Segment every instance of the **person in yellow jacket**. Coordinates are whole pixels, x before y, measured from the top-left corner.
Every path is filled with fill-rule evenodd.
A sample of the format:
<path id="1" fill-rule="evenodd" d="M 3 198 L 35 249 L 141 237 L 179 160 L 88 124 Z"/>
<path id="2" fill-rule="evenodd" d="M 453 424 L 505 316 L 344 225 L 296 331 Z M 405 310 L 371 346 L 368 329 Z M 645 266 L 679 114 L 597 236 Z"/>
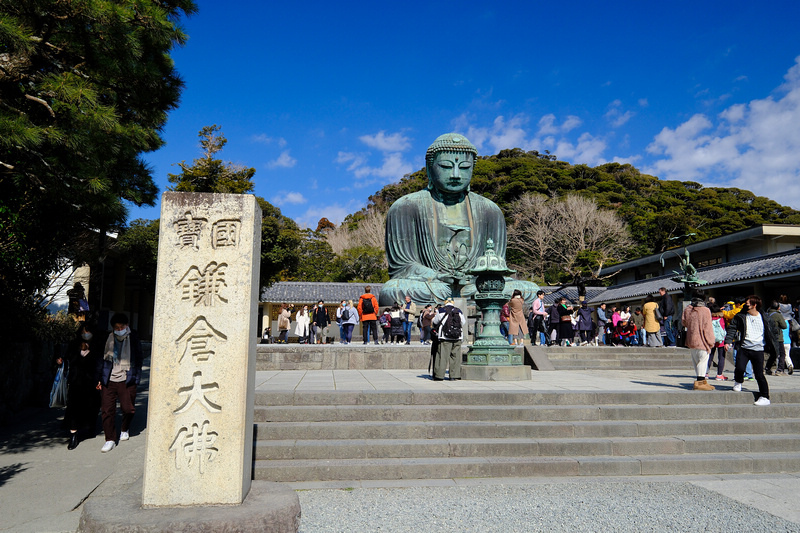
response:
<path id="1" fill-rule="evenodd" d="M 734 302 L 727 301 L 726 306 L 732 306 L 731 310 L 723 310 L 722 315 L 726 325 L 729 327 L 733 320 L 733 317 L 737 315 L 742 309 L 746 301 L 746 297 L 737 297 Z M 754 380 L 753 368 L 751 362 L 748 362 L 745 371 L 744 379 L 750 381 Z M 733 349 L 733 355 L 734 367 L 735 367 L 737 352 L 735 346 Z"/>

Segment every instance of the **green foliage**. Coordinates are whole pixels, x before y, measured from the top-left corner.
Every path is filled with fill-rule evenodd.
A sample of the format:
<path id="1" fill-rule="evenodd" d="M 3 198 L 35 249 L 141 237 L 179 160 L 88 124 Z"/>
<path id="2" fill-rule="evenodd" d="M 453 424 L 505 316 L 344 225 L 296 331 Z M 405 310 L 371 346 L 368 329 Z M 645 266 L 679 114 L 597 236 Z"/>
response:
<path id="1" fill-rule="evenodd" d="M 262 287 L 270 285 L 276 281 L 287 279 L 297 270 L 300 259 L 299 249 L 302 241 L 302 236 L 298 226 L 292 219 L 283 215 L 278 207 L 274 206 L 262 198 L 255 197 L 262 211 L 261 269 L 260 279 Z"/>
<path id="2" fill-rule="evenodd" d="M 336 256 L 322 231 L 313 231 L 309 229 L 301 230 L 302 240 L 299 249 L 299 259 L 297 268 L 292 272 L 288 273 L 286 279 L 291 281 L 328 282 L 337 280 L 336 269 L 334 263 Z"/>
<path id="3" fill-rule="evenodd" d="M 160 225 L 159 220 L 152 220 L 136 219 L 124 230 L 120 234 L 115 247 L 122 262 L 138 275 L 144 285 L 151 290 L 155 288 L 157 264 L 159 231 Z"/>
<path id="4" fill-rule="evenodd" d="M 254 188 L 252 179 L 256 171 L 252 168 L 241 167 L 230 162 L 226 163 L 213 157 L 227 145 L 227 139 L 222 135 L 220 126 L 214 125 L 202 128 L 198 135 L 200 139 L 200 145 L 203 151 L 203 157 L 194 160 L 192 165 L 187 165 L 185 160 L 177 164 L 181 169 L 181 174 L 168 174 L 168 181 L 176 185 L 169 190 L 185 192 L 199 192 L 241 194 L 252 192 Z"/>
<path id="5" fill-rule="evenodd" d="M 388 271 L 384 265 L 384 254 L 383 250 L 369 246 L 361 246 L 347 249 L 337 256 L 334 262 L 337 277 L 334 281 L 347 282 L 361 282 L 382 283 L 389 280 Z"/>
<path id="6" fill-rule="evenodd" d="M 0 0 L 0 195 L 0 230 L 5 238 L 0 246 L 0 309 L 14 309 L 17 319 L 47 284 L 47 274 L 65 260 L 76 260 L 77 237 L 117 230 L 124 225 L 126 214 L 125 202 L 153 205 L 157 191 L 151 173 L 139 154 L 157 149 L 164 143 L 159 134 L 166 123 L 166 113 L 177 106 L 183 84 L 169 55 L 174 46 L 183 44 L 187 38 L 178 24 L 181 17 L 197 11 L 192 0 L 95 0 L 91 2 L 32 0 Z M 32 333 L 15 329 L 16 338 Z M 14 321 L 0 319 L 0 324 L 18 325 Z M 95 255 L 104 252 L 95 246 Z"/>

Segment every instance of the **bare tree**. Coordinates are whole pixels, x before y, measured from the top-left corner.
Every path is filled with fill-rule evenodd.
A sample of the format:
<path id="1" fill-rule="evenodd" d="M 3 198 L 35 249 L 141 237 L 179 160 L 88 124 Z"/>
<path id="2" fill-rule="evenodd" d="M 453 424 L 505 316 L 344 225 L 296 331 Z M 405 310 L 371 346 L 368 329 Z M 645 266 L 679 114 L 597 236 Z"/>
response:
<path id="1" fill-rule="evenodd" d="M 554 266 L 574 276 L 582 273 L 589 263 L 592 277 L 597 277 L 603 266 L 612 260 L 621 259 L 634 244 L 624 221 L 613 211 L 599 209 L 593 200 L 570 194 L 562 200 L 541 195 L 527 194 L 510 205 L 509 247 L 521 252 L 523 259 L 515 267 L 523 272 L 530 273 L 544 280 L 545 271 Z"/>
<path id="2" fill-rule="evenodd" d="M 523 260 L 510 265 L 522 274 L 533 276 L 543 280 L 549 259 L 549 254 L 552 238 L 550 234 L 551 230 L 549 226 L 553 205 L 546 196 L 539 194 L 526 194 L 511 204 L 509 208 L 509 220 L 513 222 L 508 227 L 508 246 L 521 252 Z"/>
<path id="3" fill-rule="evenodd" d="M 348 225 L 344 223 L 327 233 L 327 240 L 335 254 L 340 255 L 346 250 L 360 246 L 369 246 L 385 252 L 385 223 L 386 215 L 375 209 L 369 209 L 364 217 L 359 220 L 356 227 L 351 229 Z M 386 262 L 384 254 L 384 263 Z"/>

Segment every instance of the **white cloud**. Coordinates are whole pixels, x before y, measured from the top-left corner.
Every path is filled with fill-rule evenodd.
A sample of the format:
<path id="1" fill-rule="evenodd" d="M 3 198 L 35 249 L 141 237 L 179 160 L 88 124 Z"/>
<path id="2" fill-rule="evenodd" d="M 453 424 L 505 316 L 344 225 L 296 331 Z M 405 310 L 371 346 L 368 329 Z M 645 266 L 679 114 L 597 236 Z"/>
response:
<path id="1" fill-rule="evenodd" d="M 305 197 L 302 193 L 296 192 L 279 191 L 276 195 L 272 197 L 270 201 L 275 205 L 280 206 L 290 204 L 295 205 L 299 205 L 307 203 L 307 199 Z"/>
<path id="2" fill-rule="evenodd" d="M 623 103 L 618 99 L 611 102 L 608 107 L 609 108 L 604 117 L 611 122 L 613 127 L 620 127 L 629 121 L 635 114 L 631 111 L 627 111 L 623 112 L 621 109 Z"/>
<path id="3" fill-rule="evenodd" d="M 555 148 L 555 153 L 560 159 L 569 161 L 573 164 L 586 164 L 591 166 L 595 166 L 606 161 L 601 156 L 607 147 L 606 143 L 603 139 L 595 137 L 586 132 L 579 136 L 577 143 L 572 143 L 564 139 L 558 142 Z"/>
<path id="4" fill-rule="evenodd" d="M 277 138 L 270 137 L 262 133 L 251 137 L 251 140 L 258 143 L 268 145 L 275 143 L 282 148 L 287 145 L 287 141 L 283 137 Z"/>
<path id="5" fill-rule="evenodd" d="M 338 203 L 322 206 L 317 205 L 309 207 L 307 211 L 301 215 L 294 218 L 300 227 L 315 229 L 320 219 L 324 217 L 337 225 L 341 223 L 347 215 L 357 211 L 365 206 L 357 201 L 351 201 L 344 205 Z"/>
<path id="6" fill-rule="evenodd" d="M 400 132 L 387 135 L 385 131 L 381 131 L 376 134 L 362 136 L 358 139 L 369 147 L 382 152 L 380 166 L 369 165 L 371 154 L 341 151 L 337 154 L 336 163 L 341 164 L 347 164 L 347 170 L 353 173 L 358 180 L 351 185 L 358 188 L 374 184 L 378 182 L 387 183 L 400 180 L 406 174 L 413 172 L 414 168 L 410 162 L 405 160 L 402 153 L 411 147 L 410 139 Z M 379 179 L 369 180 L 370 177 Z"/>
<path id="7" fill-rule="evenodd" d="M 371 148 L 384 152 L 402 152 L 407 150 L 411 147 L 410 139 L 401 133 L 395 133 L 388 135 L 383 130 L 374 135 L 363 135 L 358 139 Z"/>
<path id="8" fill-rule="evenodd" d="M 502 149 L 520 148 L 526 151 L 540 151 L 549 150 L 563 160 L 595 165 L 608 161 L 601 154 L 607 147 L 605 139 L 584 132 L 576 136 L 577 132 L 571 133 L 583 123 L 578 116 L 568 115 L 562 122 L 553 114 L 545 114 L 537 121 L 535 134 L 530 134 L 527 127 L 532 120 L 523 113 L 508 119 L 503 116 L 496 117 L 491 126 L 485 127 L 469 125 L 467 115 L 461 115 L 453 122 L 461 126 L 462 131 L 466 129 L 465 135 L 478 148 L 480 153 L 497 153 Z"/>
<path id="9" fill-rule="evenodd" d="M 296 166 L 297 160 L 289 155 L 289 150 L 284 150 L 277 159 L 274 160 L 267 163 L 268 168 L 290 168 Z"/>
<path id="10" fill-rule="evenodd" d="M 662 178 L 700 181 L 712 186 L 733 186 L 750 190 L 757 194 L 774 198 L 782 204 L 800 208 L 800 141 L 800 56 L 784 77 L 786 81 L 776 90 L 776 95 L 731 106 L 715 117 L 699 114 L 673 129 L 663 128 L 646 150 L 658 157 L 646 171 Z"/>
<path id="11" fill-rule="evenodd" d="M 638 100 L 638 105 L 641 107 L 648 107 L 649 105 L 648 99 L 644 98 L 642 98 Z"/>

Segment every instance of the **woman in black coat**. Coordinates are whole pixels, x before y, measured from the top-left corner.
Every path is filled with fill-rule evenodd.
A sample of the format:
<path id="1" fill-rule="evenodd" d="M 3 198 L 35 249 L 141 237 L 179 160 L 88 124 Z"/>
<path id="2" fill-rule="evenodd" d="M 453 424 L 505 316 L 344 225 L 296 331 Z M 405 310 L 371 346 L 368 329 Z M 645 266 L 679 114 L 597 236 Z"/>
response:
<path id="1" fill-rule="evenodd" d="M 557 308 L 559 317 L 559 344 L 563 344 L 566 340 L 566 345 L 571 345 L 575 335 L 571 318 L 572 312 L 572 306 L 567 306 L 564 298 Z"/>
<path id="2" fill-rule="evenodd" d="M 87 435 L 94 436 L 96 429 L 96 422 L 100 404 L 99 383 L 96 371 L 97 361 L 102 358 L 103 345 L 102 336 L 95 333 L 95 329 L 91 324 L 82 323 L 74 339 L 69 343 L 66 354 L 68 366 L 68 385 L 67 406 L 65 414 L 65 424 L 70 431 L 69 450 L 75 449 L 80 441 L 80 431 L 84 430 Z M 61 358 L 57 362 L 61 365 Z"/>

